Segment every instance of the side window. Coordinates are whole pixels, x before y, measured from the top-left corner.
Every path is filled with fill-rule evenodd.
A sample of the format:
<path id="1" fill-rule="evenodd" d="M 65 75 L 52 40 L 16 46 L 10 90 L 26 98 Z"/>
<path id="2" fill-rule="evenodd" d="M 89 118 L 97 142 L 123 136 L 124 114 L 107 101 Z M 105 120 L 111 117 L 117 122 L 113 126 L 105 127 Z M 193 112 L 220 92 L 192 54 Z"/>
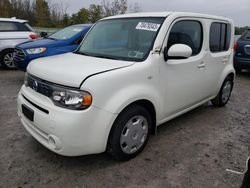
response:
<path id="1" fill-rule="evenodd" d="M 248 30 L 244 32 L 240 38 L 243 40 L 250 40 L 250 30 Z"/>
<path id="2" fill-rule="evenodd" d="M 210 42 L 209 40 L 210 50 L 212 52 L 219 52 L 226 51 L 228 50 L 230 46 L 231 34 L 231 28 L 230 24 L 220 23 L 212 23 L 210 29 Z"/>
<path id="3" fill-rule="evenodd" d="M 220 50 L 220 24 L 216 23 L 214 23 L 211 25 L 210 32 L 210 41 L 209 43 L 211 52 L 219 52 Z"/>
<path id="4" fill-rule="evenodd" d="M 29 31 L 27 27 L 24 24 L 16 22 L 8 22 L 2 21 L 4 22 L 0 22 L 0 32 L 8 32 L 23 31 Z"/>
<path id="5" fill-rule="evenodd" d="M 0 32 L 11 31 L 16 31 L 17 30 L 17 26 L 12 22 L 0 22 Z"/>
<path id="6" fill-rule="evenodd" d="M 17 28 L 17 31 L 29 31 L 29 29 L 24 25 L 26 24 L 21 23 L 17 23 L 17 21 L 15 24 Z"/>
<path id="7" fill-rule="evenodd" d="M 201 23 L 199 21 L 185 20 L 184 21 L 180 21 L 175 24 L 172 28 L 169 36 L 168 43 L 168 50 L 172 45 L 177 44 L 185 44 L 191 47 L 191 48 L 193 52 L 192 56 L 199 54 L 201 50 L 203 42 L 203 31 Z"/>

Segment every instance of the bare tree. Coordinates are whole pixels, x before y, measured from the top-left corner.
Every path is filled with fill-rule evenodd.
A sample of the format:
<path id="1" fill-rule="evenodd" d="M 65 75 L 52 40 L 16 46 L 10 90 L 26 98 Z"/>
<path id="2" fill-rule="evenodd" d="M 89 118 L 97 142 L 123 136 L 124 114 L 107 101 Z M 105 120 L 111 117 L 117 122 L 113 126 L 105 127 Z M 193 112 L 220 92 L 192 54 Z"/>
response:
<path id="1" fill-rule="evenodd" d="M 110 1 L 108 0 L 102 0 L 103 12 L 104 10 L 104 16 L 110 16 L 119 14 L 123 14 L 127 12 L 128 7 L 127 6 L 127 0 L 113 0 L 110 4 Z"/>
<path id="2" fill-rule="evenodd" d="M 133 3 L 129 5 L 129 12 L 131 13 L 135 13 L 143 11 L 142 10 L 138 2 L 134 3 Z"/>
<path id="3" fill-rule="evenodd" d="M 69 7 L 69 5 L 67 2 L 66 4 L 61 2 L 57 3 L 55 3 L 51 0 L 50 2 L 49 0 L 49 7 L 51 15 L 51 19 L 53 22 L 57 22 L 63 20 L 65 15 L 66 15 L 68 7 Z"/>

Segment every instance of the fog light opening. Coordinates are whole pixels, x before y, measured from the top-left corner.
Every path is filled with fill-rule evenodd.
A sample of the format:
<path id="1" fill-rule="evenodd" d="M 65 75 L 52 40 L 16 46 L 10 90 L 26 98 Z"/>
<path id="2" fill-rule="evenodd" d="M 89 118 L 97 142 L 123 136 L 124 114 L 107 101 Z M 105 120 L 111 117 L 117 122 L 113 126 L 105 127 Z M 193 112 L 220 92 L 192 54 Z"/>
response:
<path id="1" fill-rule="evenodd" d="M 55 137 L 51 135 L 49 135 L 48 140 L 49 145 L 52 149 L 57 150 L 59 150 L 61 148 L 59 142 L 59 140 Z"/>

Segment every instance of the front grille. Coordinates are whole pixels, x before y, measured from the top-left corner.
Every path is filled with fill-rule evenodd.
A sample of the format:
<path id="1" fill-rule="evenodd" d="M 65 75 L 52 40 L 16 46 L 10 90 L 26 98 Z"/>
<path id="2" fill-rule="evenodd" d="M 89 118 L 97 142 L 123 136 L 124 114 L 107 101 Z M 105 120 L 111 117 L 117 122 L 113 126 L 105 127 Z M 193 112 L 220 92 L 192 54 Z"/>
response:
<path id="1" fill-rule="evenodd" d="M 17 48 L 15 49 L 14 50 L 14 54 L 13 55 L 14 61 L 21 61 L 25 60 L 26 56 L 25 52 L 21 49 Z"/>
<path id="2" fill-rule="evenodd" d="M 245 48 L 245 53 L 249 55 L 250 55 L 250 45 L 246 45 Z"/>
<path id="3" fill-rule="evenodd" d="M 41 111 L 47 114 L 49 114 L 49 111 L 39 106 L 31 101 L 26 97 L 22 94 L 23 98 L 29 103 Z"/>
<path id="4" fill-rule="evenodd" d="M 51 86 L 50 86 L 42 81 L 42 80 L 35 78 L 32 76 L 28 75 L 27 78 L 27 86 L 39 93 L 45 96 L 50 97 L 52 94 L 52 90 Z"/>

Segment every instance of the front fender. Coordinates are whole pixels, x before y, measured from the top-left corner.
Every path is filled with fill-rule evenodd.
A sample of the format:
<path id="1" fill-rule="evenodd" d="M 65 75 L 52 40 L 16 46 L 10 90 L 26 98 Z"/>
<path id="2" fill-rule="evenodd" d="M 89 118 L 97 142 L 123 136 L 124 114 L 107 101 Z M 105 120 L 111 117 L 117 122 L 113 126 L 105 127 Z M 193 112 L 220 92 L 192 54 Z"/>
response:
<path id="1" fill-rule="evenodd" d="M 75 51 L 75 49 L 78 47 L 74 45 L 70 46 L 68 46 L 58 47 L 48 48 L 48 50 L 46 54 L 46 56 L 50 56 L 63 54 Z"/>
<path id="2" fill-rule="evenodd" d="M 98 107 L 102 108 L 110 112 L 118 114 L 124 109 L 132 103 L 141 100 L 146 100 L 152 103 L 155 108 L 155 110 L 159 109 L 158 104 L 157 97 L 159 100 L 159 95 L 154 88 L 146 86 L 141 85 L 139 86 L 135 84 L 128 87 L 122 88 L 118 91 L 112 94 L 108 100 L 101 104 L 101 107 L 100 107 L 97 103 Z M 157 111 L 156 114 L 158 114 Z"/>
<path id="3" fill-rule="evenodd" d="M 82 85 L 81 89 L 89 91 L 93 97 L 93 105 L 99 108 L 103 109 L 112 113 L 118 114 L 125 108 L 130 104 L 136 101 L 141 100 L 147 100 L 151 102 L 154 106 L 156 111 L 156 115 L 158 116 L 159 102 L 160 97 L 159 88 L 159 80 L 157 69 L 157 63 L 154 64 L 149 63 L 139 63 L 132 66 L 127 67 L 112 71 L 96 75 L 86 80 Z"/>

